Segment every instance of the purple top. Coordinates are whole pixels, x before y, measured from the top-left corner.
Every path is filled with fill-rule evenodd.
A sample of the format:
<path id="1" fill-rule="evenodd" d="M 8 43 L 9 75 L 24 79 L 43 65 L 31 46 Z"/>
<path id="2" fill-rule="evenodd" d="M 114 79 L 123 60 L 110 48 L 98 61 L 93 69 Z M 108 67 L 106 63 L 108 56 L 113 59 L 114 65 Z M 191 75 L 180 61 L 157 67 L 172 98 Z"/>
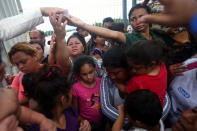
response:
<path id="1" fill-rule="evenodd" d="M 66 129 L 63 129 L 57 128 L 57 131 L 79 131 L 78 115 L 74 109 L 72 108 L 74 107 L 71 107 L 63 111 L 66 117 Z M 40 131 L 40 129 L 39 125 L 35 124 L 31 126 L 29 130 L 30 131 Z"/>

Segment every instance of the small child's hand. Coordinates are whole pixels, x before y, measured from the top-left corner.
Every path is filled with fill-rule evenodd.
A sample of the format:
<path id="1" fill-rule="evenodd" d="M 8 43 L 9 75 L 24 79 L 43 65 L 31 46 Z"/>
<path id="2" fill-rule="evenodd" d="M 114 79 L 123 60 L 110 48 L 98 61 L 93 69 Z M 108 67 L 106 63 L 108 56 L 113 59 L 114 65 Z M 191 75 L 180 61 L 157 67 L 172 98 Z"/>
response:
<path id="1" fill-rule="evenodd" d="M 183 75 L 183 72 L 187 71 L 187 69 L 184 65 L 184 63 L 179 63 L 171 65 L 169 67 L 169 72 L 172 76 L 176 77 L 174 76 L 179 76 Z"/>
<path id="2" fill-rule="evenodd" d="M 79 130 L 82 131 L 91 131 L 91 127 L 90 124 L 87 120 L 83 120 L 80 122 L 80 126 Z"/>

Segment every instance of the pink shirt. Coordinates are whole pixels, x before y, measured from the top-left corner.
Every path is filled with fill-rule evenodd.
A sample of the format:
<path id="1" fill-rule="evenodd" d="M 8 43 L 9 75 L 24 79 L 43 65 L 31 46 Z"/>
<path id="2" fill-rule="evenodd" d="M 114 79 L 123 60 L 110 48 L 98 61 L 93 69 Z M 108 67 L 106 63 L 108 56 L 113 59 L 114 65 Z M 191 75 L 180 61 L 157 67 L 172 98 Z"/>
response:
<path id="1" fill-rule="evenodd" d="M 24 89 L 22 83 L 22 79 L 24 74 L 21 72 L 19 72 L 15 77 L 12 83 L 12 88 L 18 88 L 18 100 L 20 101 L 26 96 L 23 95 Z"/>
<path id="2" fill-rule="evenodd" d="M 78 100 L 80 112 L 80 116 L 84 119 L 85 119 L 92 123 L 99 123 L 101 120 L 103 116 L 101 111 L 100 100 L 100 86 L 101 80 L 100 78 L 96 78 L 96 85 L 92 88 L 88 88 L 81 84 L 80 81 L 79 81 L 73 85 L 72 92 L 73 96 L 77 98 Z"/>

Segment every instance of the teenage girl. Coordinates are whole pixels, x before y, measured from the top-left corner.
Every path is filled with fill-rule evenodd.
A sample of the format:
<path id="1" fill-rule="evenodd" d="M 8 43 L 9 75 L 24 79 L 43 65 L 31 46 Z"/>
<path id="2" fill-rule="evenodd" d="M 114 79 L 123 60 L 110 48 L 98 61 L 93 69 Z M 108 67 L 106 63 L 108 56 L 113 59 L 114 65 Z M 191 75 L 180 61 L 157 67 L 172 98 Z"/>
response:
<path id="1" fill-rule="evenodd" d="M 166 94 L 167 84 L 167 73 L 165 65 L 162 61 L 165 55 L 165 48 L 162 47 L 163 43 L 161 40 L 143 40 L 135 43 L 130 47 L 126 53 L 127 57 L 127 61 L 129 65 L 132 69 L 132 73 L 136 75 L 137 76 L 132 77 L 128 83 L 126 88 L 126 92 L 129 93 L 139 89 L 147 89 L 157 94 L 159 98 L 162 105 Z"/>
<path id="2" fill-rule="evenodd" d="M 90 131 L 90 126 L 88 121 L 82 121 L 79 125 L 78 118 L 78 114 L 71 105 L 72 98 L 71 87 L 67 81 L 67 80 L 61 73 L 61 72 L 58 67 L 54 66 L 45 66 L 42 71 L 41 71 L 37 73 L 31 73 L 25 74 L 23 78 L 24 92 L 25 96 L 26 96 L 30 99 L 34 99 L 38 104 L 38 111 L 45 115 L 46 117 L 50 119 L 56 124 L 57 130 L 58 131 L 86 131 L 86 130 Z M 32 125 L 29 130 L 35 131 L 39 131 L 39 125 Z"/>
<path id="3" fill-rule="evenodd" d="M 75 74 L 78 79 L 78 82 L 74 84 L 72 89 L 73 99 L 73 104 L 75 108 L 79 111 L 81 119 L 83 119 L 87 120 L 91 123 L 92 129 L 97 129 L 101 127 L 101 121 L 103 116 L 101 112 L 100 101 L 100 87 L 101 79 L 95 77 L 95 72 L 96 66 L 92 57 L 83 55 L 85 56 L 79 56 L 74 62 L 74 68 L 73 66 L 74 72 Z"/>

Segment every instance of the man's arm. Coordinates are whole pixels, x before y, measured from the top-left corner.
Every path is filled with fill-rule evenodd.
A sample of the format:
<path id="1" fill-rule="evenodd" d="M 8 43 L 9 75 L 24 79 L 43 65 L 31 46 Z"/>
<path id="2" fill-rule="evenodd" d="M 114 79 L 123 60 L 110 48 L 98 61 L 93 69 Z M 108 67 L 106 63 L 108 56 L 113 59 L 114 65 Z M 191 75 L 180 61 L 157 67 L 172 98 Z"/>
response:
<path id="1" fill-rule="evenodd" d="M 64 10 L 60 8 L 46 7 L 41 7 L 43 8 L 33 10 L 29 12 L 25 12 L 25 13 L 10 17 L 0 20 L 0 41 L 4 41 L 15 37 L 20 35 L 30 30 L 40 24 L 44 22 L 42 15 L 43 16 L 47 16 L 50 14 L 48 13 L 54 12 L 59 13 L 63 13 Z"/>
<path id="2" fill-rule="evenodd" d="M 103 114 L 105 114 L 110 120 L 114 121 L 118 118 L 119 114 L 118 110 L 112 105 L 112 99 L 114 99 L 110 97 L 110 93 L 109 88 L 113 88 L 113 87 L 108 87 L 112 85 L 108 85 L 109 78 L 108 78 L 105 76 L 103 76 L 101 81 L 100 92 L 100 99 L 101 107 Z M 114 89 L 115 88 L 117 87 L 114 87 Z"/>
<path id="3" fill-rule="evenodd" d="M 121 43 L 126 43 L 126 35 L 125 37 L 124 33 L 116 31 L 113 31 L 106 28 L 94 26 L 87 24 L 78 18 L 70 15 L 69 16 L 65 16 L 69 21 L 72 25 L 75 25 L 84 29 L 87 30 L 87 31 L 95 34 L 106 38 L 110 38 L 116 40 Z"/>

